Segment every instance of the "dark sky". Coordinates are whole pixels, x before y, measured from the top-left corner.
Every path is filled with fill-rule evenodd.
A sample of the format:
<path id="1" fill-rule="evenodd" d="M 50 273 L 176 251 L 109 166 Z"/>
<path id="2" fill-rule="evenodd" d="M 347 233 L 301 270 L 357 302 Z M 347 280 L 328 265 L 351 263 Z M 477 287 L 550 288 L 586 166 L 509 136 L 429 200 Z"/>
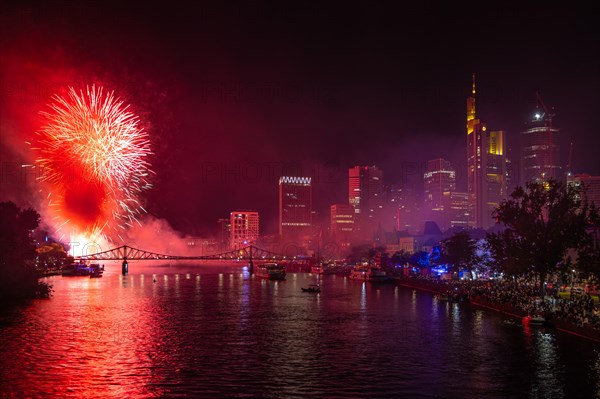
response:
<path id="1" fill-rule="evenodd" d="M 410 6 L 379 2 L 272 2 L 214 2 L 188 6 L 175 4 L 113 5 L 3 5 L 1 14 L 2 162 L 17 163 L 28 156 L 19 139 L 36 130 L 37 114 L 55 89 L 70 82 L 102 83 L 132 104 L 148 125 L 154 148 L 155 189 L 146 198 L 149 211 L 185 233 L 197 234 L 213 230 L 217 219 L 236 209 L 257 209 L 261 214 L 264 234 L 276 232 L 277 180 L 280 174 L 312 175 L 315 180 L 315 206 L 322 215 L 330 203 L 346 201 L 346 169 L 356 164 L 376 164 L 384 170 L 386 184 L 397 184 L 422 171 L 425 160 L 444 156 L 459 167 L 459 187 L 465 189 L 465 101 L 470 89 L 471 73 L 476 72 L 478 113 L 491 129 L 505 129 L 515 146 L 521 129 L 535 105 L 535 91 L 539 91 L 548 107 L 554 107 L 561 131 L 565 159 L 569 142 L 574 140 L 573 171 L 600 174 L 597 158 L 597 114 L 600 83 L 599 28 L 593 12 L 582 6 L 546 2 L 474 5 L 425 2 Z M 40 97 L 8 90 L 13 82 L 40 82 Z M 2 197 L 24 198 L 28 194 L 5 181 Z"/>

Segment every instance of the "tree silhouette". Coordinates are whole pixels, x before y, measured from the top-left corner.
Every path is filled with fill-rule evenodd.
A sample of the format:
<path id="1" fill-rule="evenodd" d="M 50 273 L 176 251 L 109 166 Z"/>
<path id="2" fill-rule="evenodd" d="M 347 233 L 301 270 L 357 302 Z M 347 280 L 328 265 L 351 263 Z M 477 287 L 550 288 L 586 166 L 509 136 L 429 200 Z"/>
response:
<path id="1" fill-rule="evenodd" d="M 39 281 L 37 272 L 35 267 L 36 249 L 33 237 L 33 230 L 39 226 L 40 215 L 33 209 L 22 210 L 12 202 L 1 202 L 0 207 L 0 298 L 21 298 L 48 297 L 52 288 L 47 284 Z"/>
<path id="2" fill-rule="evenodd" d="M 505 225 L 505 230 L 498 233 L 488 234 L 488 245 L 492 256 L 501 270 L 509 275 L 518 276 L 531 275 L 539 277 L 541 294 L 548 274 L 559 270 L 563 265 L 569 248 L 578 248 L 580 244 L 587 236 L 586 227 L 588 223 L 589 209 L 586 205 L 582 207 L 578 188 L 553 180 L 543 183 L 528 183 L 525 189 L 518 186 L 508 199 L 502 202 L 495 212 L 496 219 Z"/>
<path id="3" fill-rule="evenodd" d="M 469 233 L 465 231 L 461 231 L 442 241 L 442 261 L 450 264 L 453 277 L 457 279 L 460 270 L 466 270 L 471 271 L 478 261 L 479 260 L 476 254 L 477 244 L 475 240 L 470 237 Z"/>

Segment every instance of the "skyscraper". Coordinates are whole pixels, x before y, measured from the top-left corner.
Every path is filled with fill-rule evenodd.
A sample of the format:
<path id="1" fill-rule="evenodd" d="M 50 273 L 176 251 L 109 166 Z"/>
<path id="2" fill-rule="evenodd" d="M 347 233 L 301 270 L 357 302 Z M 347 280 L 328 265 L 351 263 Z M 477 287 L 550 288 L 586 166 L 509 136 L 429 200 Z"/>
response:
<path id="1" fill-rule="evenodd" d="M 231 241 L 231 218 L 219 218 L 217 221 L 217 241 L 222 247 L 226 247 L 230 245 Z"/>
<path id="2" fill-rule="evenodd" d="M 567 176 L 567 184 L 572 185 L 581 189 L 580 199 L 583 201 L 587 201 L 588 204 L 594 204 L 598 208 L 600 208 L 600 176 L 593 176 L 586 174 L 576 174 Z"/>
<path id="3" fill-rule="evenodd" d="M 419 190 L 410 183 L 405 182 L 402 187 L 393 185 L 386 188 L 384 192 L 384 220 L 389 222 L 382 226 L 387 229 L 393 229 L 397 231 L 407 231 L 412 234 L 417 234 L 421 227 L 421 211 L 423 203 Z"/>
<path id="4" fill-rule="evenodd" d="M 232 248 L 237 249 L 256 242 L 259 237 L 259 215 L 257 211 L 235 211 L 230 213 L 231 229 L 231 244 Z"/>
<path id="5" fill-rule="evenodd" d="M 431 220 L 436 222 L 443 232 L 450 227 L 450 193 L 456 191 L 456 171 L 449 161 L 441 158 L 429 160 L 424 175 L 424 202 L 427 220 Z"/>
<path id="6" fill-rule="evenodd" d="M 330 235 L 333 241 L 342 247 L 348 247 L 355 237 L 355 217 L 354 208 L 348 204 L 333 204 L 330 208 Z"/>
<path id="7" fill-rule="evenodd" d="M 506 186 L 507 169 L 506 152 L 506 139 L 504 131 L 488 131 L 487 126 L 476 117 L 475 96 L 476 92 L 475 83 L 475 75 L 473 75 L 472 94 L 467 100 L 467 176 L 469 211 L 471 218 L 470 226 L 487 229 L 494 224 L 493 211 L 506 196 L 507 187 Z"/>
<path id="8" fill-rule="evenodd" d="M 560 161 L 559 128 L 554 126 L 553 121 L 554 113 L 547 109 L 540 96 L 536 94 L 537 98 L 537 104 L 536 109 L 530 121 L 526 123 L 526 127 L 521 136 L 521 146 L 522 150 L 521 163 L 521 183 L 524 187 L 528 182 L 542 182 L 551 179 L 564 181 L 564 178 Z"/>
<path id="9" fill-rule="evenodd" d="M 383 171 L 375 166 L 356 166 L 349 169 L 349 203 L 354 209 L 360 237 L 366 239 L 370 239 L 377 228 L 382 213 L 383 205 Z"/>
<path id="10" fill-rule="evenodd" d="M 449 221 L 450 227 L 468 227 L 470 219 L 468 203 L 468 194 L 465 192 L 449 192 L 446 200 L 449 205 L 448 213 L 449 215 Z"/>
<path id="11" fill-rule="evenodd" d="M 296 177 L 282 176 L 279 181 L 279 234 L 286 239 L 304 239 L 311 236 L 312 216 L 312 189 L 310 177 Z"/>

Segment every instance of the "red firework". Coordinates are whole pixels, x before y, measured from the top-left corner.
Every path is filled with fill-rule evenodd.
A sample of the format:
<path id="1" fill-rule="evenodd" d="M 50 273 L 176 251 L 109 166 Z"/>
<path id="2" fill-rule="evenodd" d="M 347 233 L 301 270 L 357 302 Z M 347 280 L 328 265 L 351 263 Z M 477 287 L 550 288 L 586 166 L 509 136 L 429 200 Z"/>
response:
<path id="1" fill-rule="evenodd" d="M 92 86 L 78 92 L 70 86 L 67 96 L 54 95 L 49 112 L 41 112 L 46 123 L 38 133 L 39 139 L 37 166 L 42 168 L 41 180 L 47 184 L 50 209 L 58 230 L 63 229 L 65 233 L 83 234 L 88 237 L 97 237 L 101 235 L 112 238 L 137 221 L 138 216 L 146 211 L 140 203 L 141 194 L 152 186 L 149 180 L 150 166 L 148 159 L 151 151 L 147 133 L 142 128 L 138 117 L 129 111 L 129 107 L 111 93 L 105 93 L 101 87 Z"/>

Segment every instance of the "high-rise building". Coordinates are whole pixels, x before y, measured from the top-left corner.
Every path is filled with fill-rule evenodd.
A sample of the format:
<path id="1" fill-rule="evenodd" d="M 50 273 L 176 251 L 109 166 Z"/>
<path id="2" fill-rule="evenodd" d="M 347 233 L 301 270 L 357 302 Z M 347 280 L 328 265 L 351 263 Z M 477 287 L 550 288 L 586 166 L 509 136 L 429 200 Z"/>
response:
<path id="1" fill-rule="evenodd" d="M 355 237 L 355 217 L 354 208 L 348 204 L 333 204 L 330 208 L 330 236 L 332 240 L 342 247 L 347 247 L 352 243 Z"/>
<path id="2" fill-rule="evenodd" d="M 562 181 L 564 180 L 560 159 L 559 129 L 553 123 L 554 112 L 548 110 L 541 99 L 537 94 L 537 107 L 530 121 L 526 123 L 525 129 L 522 133 L 521 138 L 521 183 L 524 187 L 528 182 L 542 182 L 551 179 Z"/>
<path id="3" fill-rule="evenodd" d="M 600 176 L 593 176 L 586 174 L 576 174 L 567 176 L 567 184 L 571 184 L 581 189 L 581 200 L 587 200 L 588 204 L 594 204 L 596 208 L 600 208 Z"/>
<path id="4" fill-rule="evenodd" d="M 383 208 L 383 171 L 375 166 L 356 166 L 349 169 L 349 203 L 354 209 L 360 237 L 370 239 L 376 230 L 382 214 Z"/>
<path id="5" fill-rule="evenodd" d="M 231 240 L 231 219 L 225 218 L 221 218 L 217 220 L 217 241 L 220 246 L 224 247 L 229 245 Z"/>
<path id="6" fill-rule="evenodd" d="M 427 167 L 424 176 L 424 203 L 426 216 L 428 220 L 435 221 L 443 232 L 450 227 L 450 215 L 449 211 L 450 203 L 450 193 L 456 191 L 456 171 L 449 161 L 441 158 L 427 161 Z"/>
<path id="7" fill-rule="evenodd" d="M 259 237 L 259 215 L 257 211 L 235 211 L 230 213 L 231 233 L 231 244 L 232 248 L 237 249 L 256 242 Z"/>
<path id="8" fill-rule="evenodd" d="M 296 177 L 282 176 L 279 181 L 279 234 L 283 237 L 289 239 L 304 239 L 310 237 L 312 233 L 312 189 L 310 177 Z"/>
<path id="9" fill-rule="evenodd" d="M 387 186 L 384 192 L 385 199 L 384 204 L 384 215 L 383 219 L 391 223 L 382 226 L 387 229 L 392 229 L 398 231 L 407 231 L 412 234 L 417 234 L 421 226 L 421 215 L 422 199 L 418 189 L 412 184 L 406 183 L 401 186 Z"/>
<path id="10" fill-rule="evenodd" d="M 486 125 L 476 117 L 475 96 L 476 92 L 474 75 L 473 74 L 472 95 L 467 100 L 467 176 L 469 211 L 471 218 L 470 226 L 487 229 L 494 224 L 493 211 L 506 196 L 507 163 L 506 158 L 506 136 L 504 131 L 489 131 Z"/>
<path id="11" fill-rule="evenodd" d="M 445 200 L 448 205 L 448 211 L 449 227 L 469 227 L 470 215 L 469 216 L 468 194 L 465 192 L 449 192 L 446 196 Z"/>

